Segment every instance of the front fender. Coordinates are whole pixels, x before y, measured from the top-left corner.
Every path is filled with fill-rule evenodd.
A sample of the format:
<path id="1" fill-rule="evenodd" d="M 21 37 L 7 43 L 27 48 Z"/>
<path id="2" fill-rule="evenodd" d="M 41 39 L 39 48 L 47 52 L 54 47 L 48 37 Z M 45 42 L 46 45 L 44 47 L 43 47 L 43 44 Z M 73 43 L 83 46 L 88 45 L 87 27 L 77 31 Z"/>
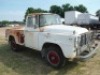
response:
<path id="1" fill-rule="evenodd" d="M 49 33 L 50 34 L 46 33 L 48 34 L 44 33 L 42 34 L 40 34 L 39 39 L 39 50 L 42 50 L 43 45 L 46 43 L 52 43 L 57 45 L 61 48 L 63 55 L 67 58 L 74 58 L 76 55 L 76 53 L 74 49 L 74 38 L 70 38 L 74 36 L 69 35 L 71 36 L 67 35 L 68 36 L 64 35 L 60 34 L 62 35 L 59 34 Z"/>

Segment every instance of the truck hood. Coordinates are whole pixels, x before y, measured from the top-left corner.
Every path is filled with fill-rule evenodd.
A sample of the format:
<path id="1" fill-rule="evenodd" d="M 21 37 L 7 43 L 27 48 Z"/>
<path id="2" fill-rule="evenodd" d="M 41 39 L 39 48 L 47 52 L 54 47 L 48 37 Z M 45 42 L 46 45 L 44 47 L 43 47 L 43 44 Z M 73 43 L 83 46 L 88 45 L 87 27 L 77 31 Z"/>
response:
<path id="1" fill-rule="evenodd" d="M 89 31 L 85 28 L 77 27 L 73 26 L 59 25 L 51 25 L 49 26 L 45 26 L 44 28 L 44 32 L 48 32 L 52 33 L 50 32 L 55 33 L 64 33 L 72 35 L 73 34 L 81 34 Z"/>

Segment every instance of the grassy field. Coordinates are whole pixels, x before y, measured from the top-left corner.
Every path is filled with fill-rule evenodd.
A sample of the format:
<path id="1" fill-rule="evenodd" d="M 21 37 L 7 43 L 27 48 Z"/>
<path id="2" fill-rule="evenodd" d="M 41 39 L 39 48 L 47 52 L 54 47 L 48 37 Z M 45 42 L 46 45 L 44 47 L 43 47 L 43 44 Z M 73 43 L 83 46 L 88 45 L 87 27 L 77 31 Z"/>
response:
<path id="1" fill-rule="evenodd" d="M 18 52 L 17 53 L 12 51 L 9 46 L 5 40 L 4 36 L 3 34 L 5 29 L 0 28 L 0 75 L 100 75 L 100 49 L 97 50 L 97 54 L 92 58 L 87 61 L 83 62 L 70 62 L 66 63 L 66 64 L 63 68 L 56 70 L 58 69 L 53 69 L 51 66 L 47 65 L 41 57 L 40 52 L 35 51 L 27 49 L 22 50 L 24 51 Z"/>

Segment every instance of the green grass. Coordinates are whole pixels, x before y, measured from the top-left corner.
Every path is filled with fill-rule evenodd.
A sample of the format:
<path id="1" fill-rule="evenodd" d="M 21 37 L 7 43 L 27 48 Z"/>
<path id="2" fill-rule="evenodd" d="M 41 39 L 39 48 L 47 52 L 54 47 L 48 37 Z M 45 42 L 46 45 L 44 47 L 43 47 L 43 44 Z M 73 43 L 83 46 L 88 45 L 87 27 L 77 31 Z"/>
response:
<path id="1" fill-rule="evenodd" d="M 34 51 L 35 50 L 24 49 L 24 50 L 20 52 L 16 52 L 18 53 L 12 51 L 7 43 L 3 37 L 0 37 L 0 75 L 99 75 L 100 73 L 100 59 L 97 59 L 97 56 L 100 56 L 100 54 L 99 54 L 93 58 L 88 61 L 84 62 L 70 62 L 66 63 L 66 65 L 60 69 L 56 70 L 58 69 L 54 69 L 46 63 L 44 61 L 41 57 L 41 56 L 40 52 Z"/>

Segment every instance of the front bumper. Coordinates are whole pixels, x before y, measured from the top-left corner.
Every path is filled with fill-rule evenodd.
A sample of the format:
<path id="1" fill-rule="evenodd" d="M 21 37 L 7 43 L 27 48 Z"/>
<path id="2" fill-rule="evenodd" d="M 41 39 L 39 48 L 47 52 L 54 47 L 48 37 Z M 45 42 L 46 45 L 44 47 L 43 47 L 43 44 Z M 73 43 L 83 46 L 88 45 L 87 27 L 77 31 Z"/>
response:
<path id="1" fill-rule="evenodd" d="M 77 55 L 77 58 L 80 60 L 84 61 L 89 59 L 95 55 L 96 53 L 97 48 L 98 50 L 99 44 L 94 44 L 93 46 L 89 46 L 89 51 L 88 49 L 82 52 L 81 54 Z"/>

